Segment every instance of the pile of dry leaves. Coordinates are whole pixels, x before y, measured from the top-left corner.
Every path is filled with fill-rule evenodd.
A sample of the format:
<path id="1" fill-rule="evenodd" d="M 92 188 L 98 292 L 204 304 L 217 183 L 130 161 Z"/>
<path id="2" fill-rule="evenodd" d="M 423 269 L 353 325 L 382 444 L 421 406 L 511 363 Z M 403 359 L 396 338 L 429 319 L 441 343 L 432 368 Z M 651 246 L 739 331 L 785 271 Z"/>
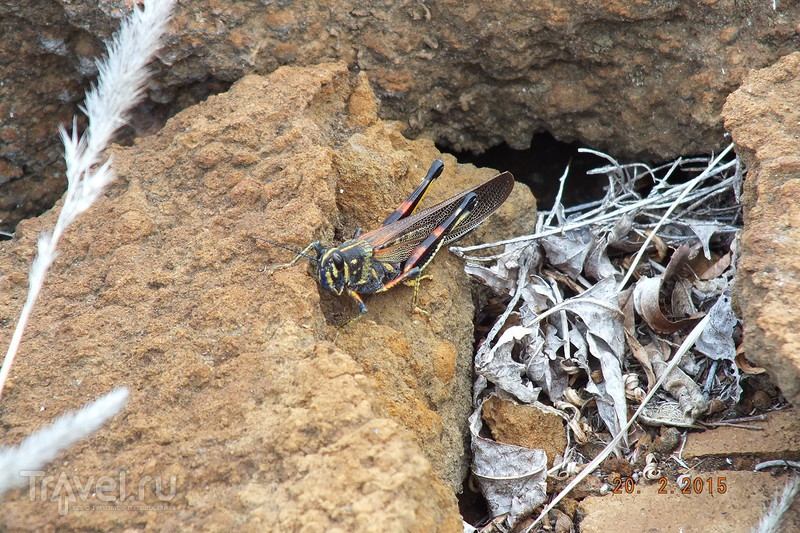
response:
<path id="1" fill-rule="evenodd" d="M 608 184 L 603 200 L 566 209 L 560 202 L 567 174 L 561 177 L 561 188 L 553 210 L 540 213 L 534 234 L 489 244 L 451 249 L 468 260 L 466 270 L 496 292 L 511 297 L 503 314 L 498 318 L 478 350 L 475 360 L 475 411 L 470 420 L 474 455 L 473 470 L 494 516 L 505 515 L 511 525 L 544 503 L 548 462 L 543 451 L 499 443 L 482 433 L 481 406 L 492 394 L 559 414 L 567 423 L 569 443 L 549 474 L 563 474 L 568 466 L 587 462 L 576 451 L 576 444 L 604 440 L 616 454 L 632 460 L 633 444 L 645 425 L 688 427 L 736 402 L 740 394 L 740 370 L 750 370 L 736 352 L 738 323 L 730 304 L 741 215 L 739 193 L 744 171 L 729 147 L 716 157 L 683 159 L 655 169 L 641 164 L 621 165 L 605 154 L 587 150 L 610 163 L 591 172 L 607 176 Z M 474 256 L 476 250 L 504 247 L 502 253 L 489 256 Z M 628 412 L 638 406 L 635 422 Z"/>

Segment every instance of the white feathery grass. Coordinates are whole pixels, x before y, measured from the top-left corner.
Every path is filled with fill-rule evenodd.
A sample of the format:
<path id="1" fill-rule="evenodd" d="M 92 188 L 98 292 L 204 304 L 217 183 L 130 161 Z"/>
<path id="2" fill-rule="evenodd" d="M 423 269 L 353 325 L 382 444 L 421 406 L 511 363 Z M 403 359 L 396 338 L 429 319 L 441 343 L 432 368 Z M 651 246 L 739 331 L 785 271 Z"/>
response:
<path id="1" fill-rule="evenodd" d="M 759 523 L 752 531 L 752 533 L 776 533 L 780 531 L 781 524 L 786 514 L 789 510 L 800 488 L 800 476 L 794 475 L 786 484 L 783 489 L 781 494 L 776 494 L 770 506 L 762 517 Z"/>
<path id="2" fill-rule="evenodd" d="M 18 447 L 0 447 L 0 495 L 12 488 L 23 484 L 26 479 L 21 472 L 40 470 L 62 450 L 97 430 L 104 422 L 119 412 L 127 401 L 130 392 L 125 388 L 117 388 L 91 403 L 87 404 L 77 412 L 63 414 L 52 424 L 30 435 Z"/>
<path id="3" fill-rule="evenodd" d="M 133 12 L 123 21 L 119 31 L 108 45 L 108 56 L 98 62 L 98 82 L 88 93 L 82 110 L 87 116 L 89 125 L 83 135 L 78 136 L 77 124 L 74 119 L 71 134 L 61 127 L 60 132 L 64 145 L 68 185 L 63 206 L 52 232 L 43 232 L 38 241 L 38 253 L 32 264 L 29 276 L 29 291 L 0 371 L 0 392 L 1 396 L 34 304 L 41 290 L 47 270 L 55 260 L 58 241 L 65 230 L 78 215 L 89 208 L 115 176 L 108 160 L 101 164 L 103 153 L 110 143 L 114 134 L 125 122 L 127 112 L 141 99 L 148 72 L 146 67 L 161 44 L 161 37 L 166 30 L 176 0 L 147 0 L 142 10 L 134 3 Z"/>

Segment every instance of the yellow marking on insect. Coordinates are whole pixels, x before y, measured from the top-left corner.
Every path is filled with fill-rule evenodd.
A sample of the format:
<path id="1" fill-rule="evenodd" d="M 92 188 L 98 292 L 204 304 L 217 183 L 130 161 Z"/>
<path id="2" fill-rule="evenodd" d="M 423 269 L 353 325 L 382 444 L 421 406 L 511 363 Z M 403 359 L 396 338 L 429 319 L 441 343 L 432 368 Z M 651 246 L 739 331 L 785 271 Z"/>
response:
<path id="1" fill-rule="evenodd" d="M 417 204 L 414 208 L 409 214 L 414 214 L 422 203 L 427 194 L 429 189 L 427 187 L 423 192 L 421 196 L 417 199 Z"/>
<path id="2" fill-rule="evenodd" d="M 362 241 L 357 241 L 357 240 L 352 243 L 348 245 L 344 244 L 338 247 L 339 252 L 344 252 L 350 250 L 354 248 L 358 248 L 362 245 L 361 244 Z"/>
<path id="3" fill-rule="evenodd" d="M 369 271 L 370 273 L 370 268 L 365 268 L 365 263 L 362 261 L 355 271 L 359 273 L 358 284 L 365 283 L 370 279 Z M 371 260 L 368 264 L 371 265 Z"/>

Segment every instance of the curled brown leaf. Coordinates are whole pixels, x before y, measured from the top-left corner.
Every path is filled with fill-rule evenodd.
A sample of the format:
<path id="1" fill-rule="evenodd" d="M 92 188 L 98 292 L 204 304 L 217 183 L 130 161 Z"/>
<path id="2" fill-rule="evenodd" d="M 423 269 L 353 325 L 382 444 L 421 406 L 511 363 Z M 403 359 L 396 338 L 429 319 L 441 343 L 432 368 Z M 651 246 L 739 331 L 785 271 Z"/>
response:
<path id="1" fill-rule="evenodd" d="M 744 351 L 743 345 L 739 345 L 736 350 L 735 362 L 737 366 L 743 373 L 752 375 L 766 373 L 766 369 L 762 367 L 753 366 L 747 361 L 745 356 Z"/>
<path id="2" fill-rule="evenodd" d="M 647 323 L 651 327 L 656 331 L 660 333 L 673 333 L 695 325 L 702 317 L 693 316 L 673 321 L 667 318 L 662 311 L 660 303 L 660 297 L 661 287 L 663 280 L 662 276 L 655 277 L 644 277 L 639 279 L 634 288 L 634 305 L 637 312 Z"/>

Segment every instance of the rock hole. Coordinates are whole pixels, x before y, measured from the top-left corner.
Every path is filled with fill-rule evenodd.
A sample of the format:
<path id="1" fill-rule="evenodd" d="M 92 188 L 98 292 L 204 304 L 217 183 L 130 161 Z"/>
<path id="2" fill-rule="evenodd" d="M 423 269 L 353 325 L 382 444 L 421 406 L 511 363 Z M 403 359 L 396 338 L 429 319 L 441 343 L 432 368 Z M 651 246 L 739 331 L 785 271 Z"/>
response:
<path id="1" fill-rule="evenodd" d="M 579 153 L 578 149 L 585 146 L 577 142 L 567 143 L 556 140 L 551 134 L 544 132 L 533 135 L 530 148 L 523 150 L 514 149 L 504 143 L 491 148 L 481 153 L 452 151 L 446 144 L 436 144 L 440 151 L 450 153 L 456 157 L 459 163 L 470 163 L 478 166 L 511 172 L 519 183 L 523 183 L 530 187 L 536 197 L 538 208 L 545 210 L 552 208 L 559 186 L 559 179 L 569 163 L 570 170 L 563 197 L 564 206 L 576 205 L 601 198 L 606 181 L 603 176 L 587 175 L 587 171 L 603 165 L 603 160 L 591 154 Z"/>

